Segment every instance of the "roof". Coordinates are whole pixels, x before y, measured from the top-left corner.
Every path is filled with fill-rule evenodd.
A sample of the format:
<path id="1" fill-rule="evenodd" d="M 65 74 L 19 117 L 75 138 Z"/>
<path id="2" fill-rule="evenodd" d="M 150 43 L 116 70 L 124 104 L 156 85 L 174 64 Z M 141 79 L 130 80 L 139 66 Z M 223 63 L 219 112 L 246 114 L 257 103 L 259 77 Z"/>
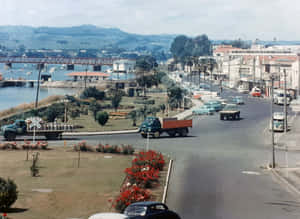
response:
<path id="1" fill-rule="evenodd" d="M 106 73 L 100 72 L 73 72 L 66 75 L 71 76 L 92 76 L 105 77 L 109 77 L 110 75 Z"/>
<path id="2" fill-rule="evenodd" d="M 146 201 L 144 202 L 137 202 L 130 205 L 133 206 L 148 206 L 158 204 L 162 204 L 160 202 L 150 201 Z"/>
<path id="3" fill-rule="evenodd" d="M 217 47 L 214 51 L 214 53 L 227 53 L 232 51 L 233 50 L 242 50 L 239 48 L 233 47 L 230 45 L 221 45 Z"/>

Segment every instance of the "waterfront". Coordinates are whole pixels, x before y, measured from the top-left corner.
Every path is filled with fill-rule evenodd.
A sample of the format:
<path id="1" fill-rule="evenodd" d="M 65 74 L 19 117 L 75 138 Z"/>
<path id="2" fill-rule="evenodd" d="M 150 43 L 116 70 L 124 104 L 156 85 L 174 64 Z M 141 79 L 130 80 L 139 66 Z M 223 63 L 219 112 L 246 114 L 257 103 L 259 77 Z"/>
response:
<path id="1" fill-rule="evenodd" d="M 11 108 L 24 103 L 30 103 L 35 101 L 36 91 L 36 83 L 34 87 L 10 87 L 0 88 L 0 111 Z M 22 64 L 14 63 L 12 68 L 7 69 L 4 64 L 0 64 L 0 73 L 2 73 L 4 78 L 8 79 L 12 78 L 15 79 L 22 78 L 28 80 L 37 80 L 38 72 L 36 69 L 36 65 L 32 64 Z M 43 70 L 42 74 L 50 74 L 52 77 L 52 81 L 72 80 L 66 75 L 72 71 L 65 70 L 62 65 L 49 65 Z M 73 88 L 40 88 L 39 100 L 47 97 L 53 95 L 70 95 L 78 93 L 80 90 L 80 88 L 77 89 Z M 119 75 L 115 73 L 110 75 L 114 79 L 123 79 L 132 78 L 134 75 Z M 74 71 L 86 71 L 86 65 L 84 66 L 76 65 Z M 92 66 L 88 66 L 87 71 L 92 71 Z M 107 66 L 104 66 L 103 70 L 107 69 Z"/>
<path id="2" fill-rule="evenodd" d="M 0 111 L 14 107 L 23 103 L 30 103 L 35 101 L 36 93 L 36 87 L 32 88 L 28 87 L 7 87 L 5 88 L 0 88 Z M 80 90 L 78 89 L 73 89 L 53 88 L 41 88 L 40 91 L 39 96 L 39 100 L 43 100 L 42 99 L 52 95 L 67 95 L 65 94 L 71 95 L 76 93 Z"/>

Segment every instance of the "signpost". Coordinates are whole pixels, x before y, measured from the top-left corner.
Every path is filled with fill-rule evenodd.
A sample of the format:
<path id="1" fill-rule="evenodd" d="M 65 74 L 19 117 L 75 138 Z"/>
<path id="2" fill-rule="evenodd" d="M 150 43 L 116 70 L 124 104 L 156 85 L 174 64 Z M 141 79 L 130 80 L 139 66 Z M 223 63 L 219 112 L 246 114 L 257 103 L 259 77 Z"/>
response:
<path id="1" fill-rule="evenodd" d="M 41 124 L 42 120 L 40 117 L 30 117 L 26 119 L 26 123 L 28 124 L 30 129 L 33 129 L 33 144 L 35 144 L 36 130 L 36 129 L 40 129 L 41 128 Z"/>

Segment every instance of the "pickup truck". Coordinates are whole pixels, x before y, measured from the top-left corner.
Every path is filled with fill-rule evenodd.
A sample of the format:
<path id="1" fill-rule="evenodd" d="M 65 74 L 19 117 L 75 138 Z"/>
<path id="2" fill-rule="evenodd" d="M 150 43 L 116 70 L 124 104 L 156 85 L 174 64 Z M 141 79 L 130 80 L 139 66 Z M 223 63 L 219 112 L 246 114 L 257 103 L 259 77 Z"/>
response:
<path id="1" fill-rule="evenodd" d="M 219 112 L 220 114 L 220 120 L 225 120 L 223 119 L 230 120 L 239 120 L 240 118 L 240 111 L 237 106 L 236 104 L 228 104 Z"/>
<path id="2" fill-rule="evenodd" d="M 47 140 L 48 139 L 56 139 L 61 136 L 62 133 L 66 131 L 71 131 L 75 128 L 71 125 L 55 123 L 45 123 L 41 120 L 40 119 L 40 123 L 41 124 L 36 127 L 31 126 L 30 124 L 30 120 L 16 120 L 13 124 L 5 125 L 1 127 L 1 133 L 4 137 L 6 140 L 11 141 L 15 140 L 17 136 L 27 136 L 25 135 L 34 136 L 32 135 L 41 136 L 45 136 Z"/>
<path id="3" fill-rule="evenodd" d="M 174 137 L 178 134 L 180 136 L 184 137 L 188 135 L 189 129 L 187 128 L 192 127 L 192 120 L 177 120 L 177 118 L 167 118 L 163 119 L 162 124 L 159 119 L 160 118 L 154 117 L 147 117 L 143 123 L 141 124 L 140 129 L 141 137 L 146 138 L 148 134 L 152 136 L 150 137 L 158 138 L 162 133 L 166 132 L 169 136 Z"/>

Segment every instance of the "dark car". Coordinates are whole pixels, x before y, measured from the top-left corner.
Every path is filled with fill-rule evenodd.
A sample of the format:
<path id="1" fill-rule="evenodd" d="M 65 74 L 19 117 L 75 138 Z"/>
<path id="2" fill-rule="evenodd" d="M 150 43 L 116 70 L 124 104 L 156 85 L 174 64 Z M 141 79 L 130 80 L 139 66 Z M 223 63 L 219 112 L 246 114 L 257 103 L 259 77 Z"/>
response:
<path id="1" fill-rule="evenodd" d="M 165 204 L 158 202 L 138 202 L 130 205 L 125 209 L 124 214 L 130 218 L 131 219 L 180 219 L 179 215 L 176 213 L 168 209 L 168 208 Z"/>

